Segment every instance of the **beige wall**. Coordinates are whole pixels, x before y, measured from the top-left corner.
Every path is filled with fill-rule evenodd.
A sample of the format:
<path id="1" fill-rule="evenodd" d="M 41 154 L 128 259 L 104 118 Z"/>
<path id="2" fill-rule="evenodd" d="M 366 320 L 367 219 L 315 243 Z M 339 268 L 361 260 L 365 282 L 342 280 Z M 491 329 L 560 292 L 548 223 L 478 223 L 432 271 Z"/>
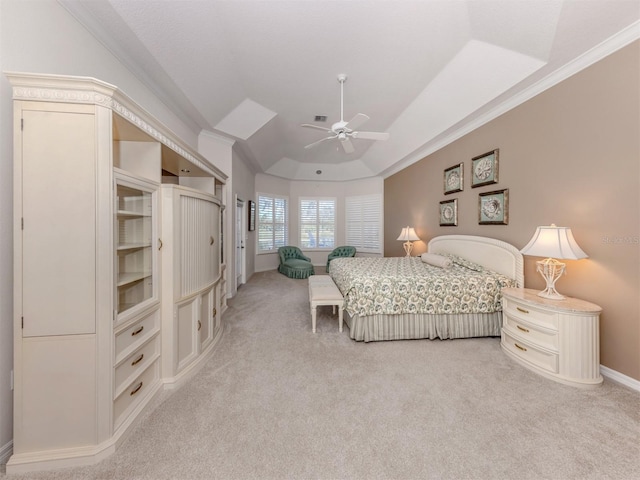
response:
<path id="1" fill-rule="evenodd" d="M 401 242 L 395 241 L 403 225 L 412 225 L 424 241 L 443 234 L 472 234 L 498 238 L 521 248 L 527 243 L 538 225 L 554 224 L 571 227 L 577 241 L 590 258 L 578 261 L 567 261 L 567 274 L 557 282 L 557 288 L 561 293 L 597 303 L 604 309 L 601 318 L 601 364 L 636 380 L 640 379 L 640 44 L 635 42 L 420 161 L 385 180 L 385 256 L 403 255 Z M 478 193 L 509 188 L 509 225 L 478 225 L 477 215 Z M 500 148 L 499 184 L 470 189 L 470 158 L 495 148 Z M 448 195 L 443 195 L 443 169 L 464 161 L 465 191 Z M 439 227 L 439 201 L 458 197 L 459 218 L 457 227 Z M 540 289 L 545 285 L 542 279 L 535 271 L 535 257 L 525 257 L 525 287 Z M 417 242 L 414 253 L 426 251 L 426 243 Z"/>

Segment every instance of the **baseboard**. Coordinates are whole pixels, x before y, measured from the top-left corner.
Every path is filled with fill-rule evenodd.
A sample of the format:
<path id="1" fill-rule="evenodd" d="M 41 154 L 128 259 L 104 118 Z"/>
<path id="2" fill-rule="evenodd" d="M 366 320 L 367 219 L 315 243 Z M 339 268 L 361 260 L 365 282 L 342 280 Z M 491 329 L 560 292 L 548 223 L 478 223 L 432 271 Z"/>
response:
<path id="1" fill-rule="evenodd" d="M 9 442 L 0 448 L 0 465 L 5 465 L 9 459 L 13 451 L 13 440 L 10 440 Z"/>
<path id="2" fill-rule="evenodd" d="M 602 365 L 600 365 L 600 373 L 605 377 L 610 380 L 628 387 L 635 391 L 640 392 L 640 381 L 634 379 Z"/>

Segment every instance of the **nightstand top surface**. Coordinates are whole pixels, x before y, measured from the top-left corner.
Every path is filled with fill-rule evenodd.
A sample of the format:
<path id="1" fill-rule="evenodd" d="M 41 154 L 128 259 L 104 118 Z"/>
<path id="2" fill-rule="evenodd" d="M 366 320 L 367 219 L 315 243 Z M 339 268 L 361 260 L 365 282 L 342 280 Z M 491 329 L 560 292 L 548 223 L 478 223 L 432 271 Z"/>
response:
<path id="1" fill-rule="evenodd" d="M 567 297 L 562 300 L 556 300 L 548 299 L 538 296 L 539 290 L 523 288 L 502 288 L 502 294 L 508 298 L 519 300 L 543 307 L 547 307 L 559 311 L 581 313 L 598 313 L 603 310 L 599 305 L 572 297 Z"/>

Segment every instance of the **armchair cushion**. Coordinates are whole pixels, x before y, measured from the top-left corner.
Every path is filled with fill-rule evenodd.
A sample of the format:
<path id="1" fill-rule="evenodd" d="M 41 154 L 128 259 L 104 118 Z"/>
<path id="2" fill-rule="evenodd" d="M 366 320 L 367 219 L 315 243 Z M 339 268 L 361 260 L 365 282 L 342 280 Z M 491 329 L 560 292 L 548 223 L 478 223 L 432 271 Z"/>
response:
<path id="1" fill-rule="evenodd" d="M 329 271 L 329 265 L 331 260 L 338 257 L 354 257 L 356 254 L 356 247 L 350 246 L 339 246 L 332 251 L 328 256 L 326 267 L 326 270 Z"/>
<path id="2" fill-rule="evenodd" d="M 278 269 L 279 272 L 291 278 L 299 278 L 304 279 L 314 274 L 314 268 L 309 257 L 305 256 L 299 248 L 295 246 L 285 246 L 279 248 L 278 251 L 280 263 Z"/>

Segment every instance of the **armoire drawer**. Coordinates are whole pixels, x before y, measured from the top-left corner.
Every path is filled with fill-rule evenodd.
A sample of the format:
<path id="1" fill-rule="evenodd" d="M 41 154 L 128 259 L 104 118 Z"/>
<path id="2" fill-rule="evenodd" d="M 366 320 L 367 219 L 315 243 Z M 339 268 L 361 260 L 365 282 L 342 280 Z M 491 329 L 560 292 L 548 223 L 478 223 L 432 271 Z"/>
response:
<path id="1" fill-rule="evenodd" d="M 115 369 L 115 383 L 114 398 L 118 397 L 131 381 L 131 379 L 136 377 L 160 356 L 160 335 L 155 335 L 152 339 L 141 346 L 117 365 Z"/>
<path id="2" fill-rule="evenodd" d="M 502 334 L 502 345 L 506 350 L 525 361 L 551 373 L 558 373 L 558 361 L 559 357 L 557 353 L 544 350 L 533 345 L 511 336 L 508 332 L 503 329 Z"/>
<path id="3" fill-rule="evenodd" d="M 160 330 L 160 310 L 157 309 L 145 315 L 127 327 L 121 330 L 115 334 L 115 361 L 117 365 L 124 357 L 127 356 L 150 338 Z"/>
<path id="4" fill-rule="evenodd" d="M 141 375 L 134 379 L 120 395 L 114 400 L 114 428 L 117 429 L 139 402 L 141 402 L 152 388 L 160 379 L 159 373 L 160 368 L 159 361 L 155 360 L 147 369 L 143 371 Z"/>

